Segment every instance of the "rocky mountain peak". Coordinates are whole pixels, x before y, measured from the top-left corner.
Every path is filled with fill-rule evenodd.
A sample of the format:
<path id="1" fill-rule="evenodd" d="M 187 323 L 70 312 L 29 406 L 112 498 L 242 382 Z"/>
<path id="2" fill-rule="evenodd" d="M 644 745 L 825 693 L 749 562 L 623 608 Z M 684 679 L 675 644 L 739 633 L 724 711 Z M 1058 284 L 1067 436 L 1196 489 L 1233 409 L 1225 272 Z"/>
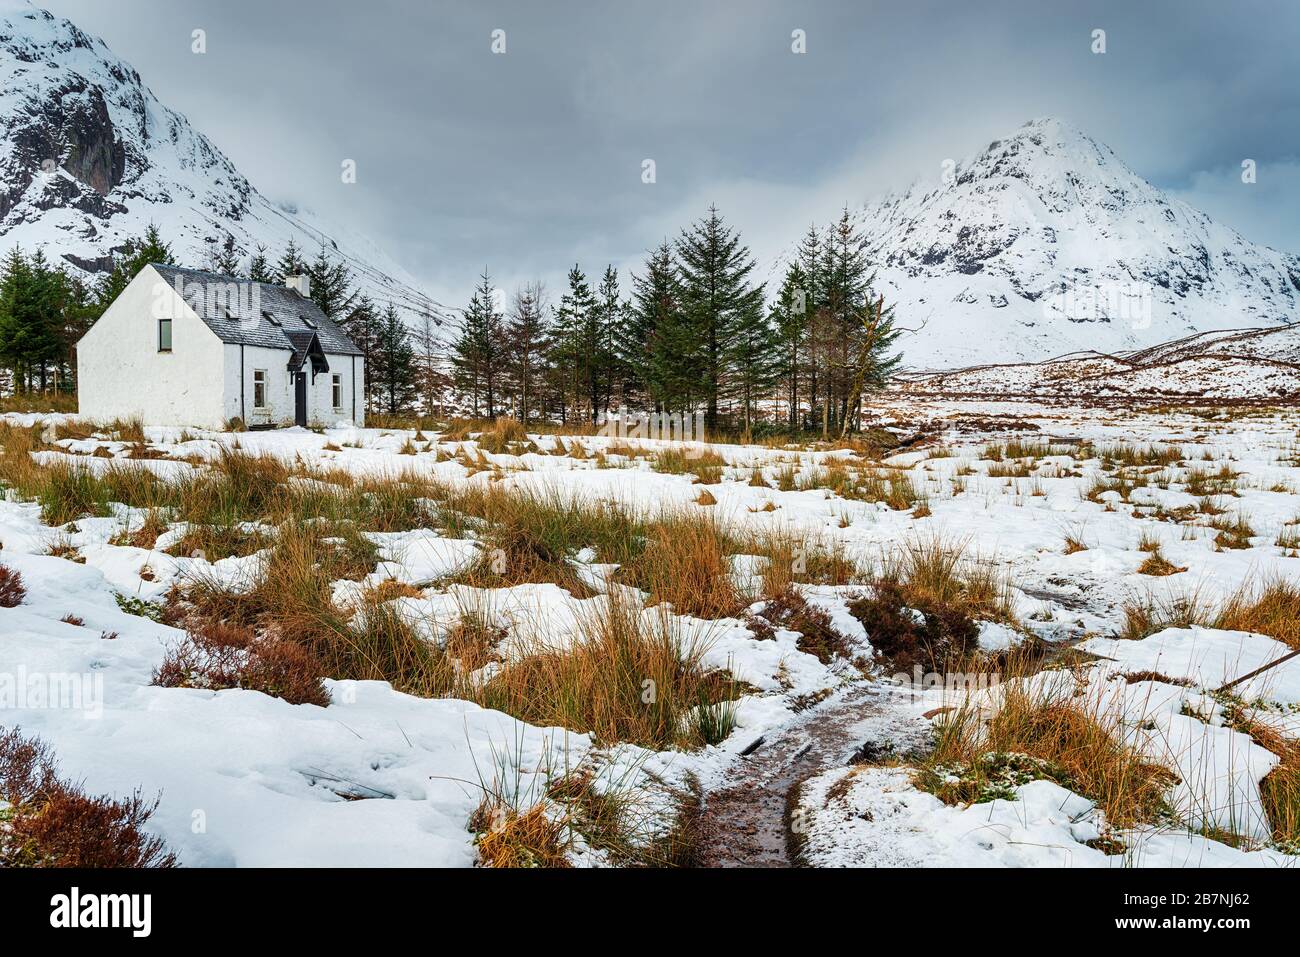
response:
<path id="1" fill-rule="evenodd" d="M 360 234 L 328 225 L 306 211 L 290 211 L 261 195 L 232 162 L 181 114 L 164 106 L 145 84 L 136 69 L 112 53 L 102 40 L 24 0 L 0 0 L 0 239 L 4 246 L 47 247 L 47 253 L 88 274 L 109 268 L 113 251 L 154 223 L 184 263 L 204 267 L 218 245 L 248 257 L 260 243 L 275 257 L 292 238 L 307 256 L 324 243 L 350 264 L 361 290 L 379 302 L 391 302 L 411 316 L 430 314 L 441 322 L 449 313 L 399 267 Z"/>
<path id="2" fill-rule="evenodd" d="M 1066 121 L 1046 117 L 1033 120 L 957 165 L 944 183 L 922 183 L 863 207 L 854 214 L 882 289 L 911 326 L 924 321 L 926 331 L 903 344 L 908 363 L 921 368 L 1040 360 L 1083 349 L 1113 352 L 1137 349 L 1211 330 L 1274 326 L 1300 322 L 1300 257 L 1256 244 L 1142 179 L 1107 146 Z"/>

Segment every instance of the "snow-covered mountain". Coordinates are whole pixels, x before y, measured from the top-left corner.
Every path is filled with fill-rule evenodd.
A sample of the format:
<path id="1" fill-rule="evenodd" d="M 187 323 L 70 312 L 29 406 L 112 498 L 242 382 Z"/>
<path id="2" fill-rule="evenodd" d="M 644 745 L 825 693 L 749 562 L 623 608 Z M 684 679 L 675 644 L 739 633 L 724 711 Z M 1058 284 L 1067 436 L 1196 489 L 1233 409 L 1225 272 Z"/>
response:
<path id="1" fill-rule="evenodd" d="M 1076 352 L 1040 362 L 978 365 L 943 371 L 903 373 L 896 384 L 904 391 L 919 395 L 986 399 L 1025 398 L 1089 403 L 1101 400 L 1294 401 L 1300 396 L 1300 324 L 1257 329 L 1205 332 L 1142 350 L 1109 355 L 1093 352 Z"/>
<path id="2" fill-rule="evenodd" d="M 392 301 L 411 318 L 426 311 L 443 320 L 449 314 L 416 281 L 364 236 L 328 225 L 309 212 L 281 207 L 264 197 L 209 140 L 153 95 L 134 68 L 113 54 L 101 40 L 23 0 L 0 0 L 0 247 L 45 248 L 47 254 L 89 274 L 108 268 L 111 252 L 155 222 L 182 263 L 202 267 L 209 261 L 213 244 L 230 245 L 247 257 L 260 242 L 274 260 L 292 237 L 308 259 L 324 244 L 349 263 L 363 292 L 382 302 Z"/>
<path id="3" fill-rule="evenodd" d="M 1065 122 L 1049 118 L 1034 120 L 955 167 L 945 184 L 914 187 L 852 212 L 867 239 L 866 251 L 878 268 L 878 283 L 906 327 L 926 323 L 924 331 L 901 342 L 908 367 L 949 368 L 983 363 L 1035 361 L 1083 349 L 1109 353 L 1140 349 L 1206 331 L 1300 323 L 1300 257 L 1256 244 L 1144 181 L 1106 147 Z"/>

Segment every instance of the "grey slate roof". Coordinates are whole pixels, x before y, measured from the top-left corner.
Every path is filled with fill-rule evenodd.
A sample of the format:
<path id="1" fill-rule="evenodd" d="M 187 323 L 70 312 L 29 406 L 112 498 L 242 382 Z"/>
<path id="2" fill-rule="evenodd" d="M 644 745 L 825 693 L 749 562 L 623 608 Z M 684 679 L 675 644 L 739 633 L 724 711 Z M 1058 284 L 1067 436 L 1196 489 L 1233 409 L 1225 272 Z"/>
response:
<path id="1" fill-rule="evenodd" d="M 293 345 L 294 351 L 288 363 L 288 370 L 293 371 L 300 370 L 306 360 L 310 355 L 314 374 L 329 371 L 328 364 L 319 341 L 318 333 L 312 331 L 289 331 L 284 333 Z"/>
<path id="2" fill-rule="evenodd" d="M 299 352 L 299 345 L 293 340 L 308 341 L 313 334 L 318 338 L 321 349 L 327 354 L 363 355 L 361 351 L 352 341 L 317 305 L 294 290 L 276 284 L 256 283 L 204 271 L 152 263 L 152 268 L 170 285 L 181 290 L 185 301 L 223 342 Z"/>

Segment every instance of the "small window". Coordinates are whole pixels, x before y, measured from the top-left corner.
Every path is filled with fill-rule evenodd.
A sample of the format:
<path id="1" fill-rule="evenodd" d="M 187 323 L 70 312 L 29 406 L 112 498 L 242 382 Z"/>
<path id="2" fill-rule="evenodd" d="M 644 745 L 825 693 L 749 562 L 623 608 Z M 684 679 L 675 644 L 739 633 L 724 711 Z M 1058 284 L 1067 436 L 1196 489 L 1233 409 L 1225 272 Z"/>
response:
<path id="1" fill-rule="evenodd" d="M 172 318 L 165 318 L 158 321 L 158 352 L 172 352 Z"/>
<path id="2" fill-rule="evenodd" d="M 266 408 L 266 398 L 267 376 L 266 370 L 254 370 L 253 375 L 253 402 L 254 408 L 261 409 Z"/>
<path id="3" fill-rule="evenodd" d="M 277 327 L 281 326 L 281 322 L 268 311 L 263 311 L 262 315 L 265 320 L 272 325 Z"/>
<path id="4" fill-rule="evenodd" d="M 333 374 L 331 378 L 332 380 L 332 405 L 334 409 L 342 409 L 342 395 L 341 374 Z"/>
<path id="5" fill-rule="evenodd" d="M 301 321 L 309 328 L 314 330 L 318 329 L 318 324 L 311 319 L 304 316 L 300 316 Z"/>

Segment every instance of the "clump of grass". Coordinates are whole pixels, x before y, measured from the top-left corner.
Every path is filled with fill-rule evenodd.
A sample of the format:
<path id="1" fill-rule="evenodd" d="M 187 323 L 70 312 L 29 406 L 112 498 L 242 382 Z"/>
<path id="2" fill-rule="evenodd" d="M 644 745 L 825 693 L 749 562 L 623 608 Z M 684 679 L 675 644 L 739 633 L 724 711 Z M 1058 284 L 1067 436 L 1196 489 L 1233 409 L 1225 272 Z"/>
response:
<path id="1" fill-rule="evenodd" d="M 4 451 L 0 458 L 0 485 L 13 489 L 21 498 L 30 499 L 34 497 L 39 486 L 42 470 L 31 456 L 41 445 L 38 428 L 22 428 L 0 421 L 0 450 Z"/>
<path id="2" fill-rule="evenodd" d="M 734 546 L 745 553 L 763 556 L 767 561 L 762 571 L 762 596 L 772 600 L 786 593 L 794 583 L 835 585 L 840 586 L 862 582 L 865 576 L 862 571 L 846 552 L 841 541 L 801 537 L 787 531 L 780 531 L 775 533 L 755 535 Z"/>
<path id="3" fill-rule="evenodd" d="M 1115 492 L 1121 501 L 1128 502 L 1131 494 L 1138 486 L 1128 475 L 1107 476 L 1098 474 L 1092 477 L 1087 485 L 1083 486 L 1081 490 L 1082 497 L 1090 501 L 1100 503 L 1107 493 Z M 1107 502 L 1108 509 L 1112 503 Z"/>
<path id="4" fill-rule="evenodd" d="M 498 709 L 538 726 L 556 725 L 593 734 L 600 742 L 627 742 L 650 748 L 697 747 L 718 742 L 735 724 L 726 704 L 736 696 L 735 683 L 728 676 L 706 669 L 702 662 L 707 643 L 686 637 L 665 612 L 645 614 L 629 600 L 612 594 L 580 618 L 577 640 L 570 649 L 541 651 L 505 666 L 485 684 L 475 698 L 486 707 Z"/>
<path id="5" fill-rule="evenodd" d="M 1133 467 L 1164 466 L 1176 464 L 1183 459 L 1182 447 L 1156 444 L 1144 445 L 1120 442 L 1103 447 L 1100 452 L 1103 463 Z"/>
<path id="6" fill-rule="evenodd" d="M 621 570 L 624 579 L 648 592 L 653 603 L 669 602 L 677 613 L 708 619 L 727 617 L 738 612 L 745 602 L 732 579 L 728 552 L 734 545 L 721 524 L 708 513 L 692 512 L 671 514 L 658 519 L 646 528 L 644 549 Z"/>
<path id="7" fill-rule="evenodd" d="M 283 461 L 270 453 L 252 454 L 228 447 L 223 447 L 213 467 L 223 481 L 214 484 L 216 495 L 227 504 L 221 511 L 237 520 L 259 519 L 272 516 L 283 501 L 290 478 L 290 467 Z"/>
<path id="8" fill-rule="evenodd" d="M 1197 589 L 1182 595 L 1159 597 L 1150 594 L 1132 597 L 1123 605 L 1124 621 L 1119 637 L 1138 640 L 1169 628 L 1190 628 L 1196 626 L 1248 632 L 1270 636 L 1294 648 L 1300 648 L 1300 585 L 1285 577 L 1276 576 L 1259 582 L 1246 581 L 1216 609 Z"/>
<path id="9" fill-rule="evenodd" d="M 493 428 L 480 433 L 477 438 L 477 443 L 480 449 L 495 454 L 510 453 L 528 441 L 527 433 L 523 425 L 515 419 L 507 417 L 500 417 L 495 420 Z"/>
<path id="10" fill-rule="evenodd" d="M 591 503 L 554 491 L 542 493 L 489 491 L 465 493 L 452 499 L 448 507 L 483 519 L 483 557 L 465 577 L 469 582 L 482 585 L 511 585 L 532 582 L 553 582 L 582 597 L 588 594 L 569 561 L 582 548 L 593 547 L 602 561 L 624 564 L 639 547 L 643 530 L 640 518 L 609 502 Z"/>
<path id="11" fill-rule="evenodd" d="M 474 839 L 480 866 L 499 868 L 567 868 L 571 866 L 567 853 L 571 838 L 566 823 L 548 816 L 548 805 L 541 803 L 523 811 L 497 803 L 485 797 L 469 821 L 469 829 L 477 834 Z"/>
<path id="12" fill-rule="evenodd" d="M 1001 462 L 1005 460 L 1034 459 L 1049 454 L 1051 450 L 1046 442 L 1033 440 L 1019 439 L 1012 439 L 1002 443 L 993 443 L 986 446 L 980 457 L 996 462 Z"/>
<path id="13" fill-rule="evenodd" d="M 177 606 L 192 628 L 204 621 L 218 620 L 251 628 L 261 637 L 295 642 L 319 664 L 320 674 L 343 679 L 390 681 L 399 690 L 428 697 L 444 696 L 455 686 L 455 669 L 437 645 L 420 637 L 396 609 L 369 596 L 358 608 L 341 609 L 332 601 L 332 587 L 341 562 L 338 543 L 321 536 L 319 529 L 298 523 L 281 525 L 274 547 L 270 549 L 256 579 L 235 591 L 200 573 L 192 575 Z"/>
<path id="14" fill-rule="evenodd" d="M 1300 524 L 1289 524 L 1282 527 L 1275 542 L 1276 546 L 1282 548 L 1286 554 L 1292 557 L 1300 556 Z"/>
<path id="15" fill-rule="evenodd" d="M 471 672 L 481 669 L 491 661 L 500 659 L 496 649 L 507 636 L 508 630 L 496 622 L 485 608 L 479 607 L 463 608 L 457 620 L 449 630 L 444 641 L 444 648 L 447 654 L 458 661 L 463 670 Z"/>
<path id="16" fill-rule="evenodd" d="M 86 561 L 71 540 L 63 536 L 57 536 L 46 546 L 44 554 L 81 564 Z"/>
<path id="17" fill-rule="evenodd" d="M 78 408 L 77 395 L 54 391 L 49 392 L 26 392 L 14 395 L 0 397 L 0 413 L 52 413 L 75 414 Z"/>
<path id="18" fill-rule="evenodd" d="M 694 474 L 697 480 L 704 484 L 714 484 L 721 480 L 721 470 L 727 465 L 726 460 L 711 448 L 698 448 L 671 444 L 655 454 L 651 461 L 651 467 L 656 471 L 666 474 Z"/>
<path id="19" fill-rule="evenodd" d="M 110 544 L 147 549 L 153 549 L 158 537 L 167 531 L 168 525 L 158 509 L 150 508 L 142 520 L 140 526 L 134 529 L 128 528 L 117 534 L 110 540 Z"/>
<path id="20" fill-rule="evenodd" d="M 109 501 L 104 486 L 87 467 L 57 461 L 46 468 L 37 496 L 41 506 L 41 520 L 46 525 L 61 526 L 85 517 L 106 517 L 109 513 Z"/>
<path id="21" fill-rule="evenodd" d="M 1249 549 L 1251 545 L 1251 539 L 1256 533 L 1243 513 L 1238 512 L 1235 516 L 1231 518 L 1222 515 L 1213 517 L 1209 523 L 1210 527 L 1218 530 L 1215 540 L 1216 546 L 1220 549 Z"/>
<path id="22" fill-rule="evenodd" d="M 389 578 L 379 582 L 366 590 L 363 599 L 363 603 L 382 604 L 403 598 L 423 598 L 424 594 L 421 590 L 408 583 Z"/>
<path id="23" fill-rule="evenodd" d="M 1148 557 L 1138 566 L 1137 573 L 1149 576 L 1164 577 L 1188 571 L 1187 567 L 1177 566 L 1168 560 L 1163 554 L 1157 541 L 1154 548 L 1142 550 L 1149 551 Z"/>
<path id="24" fill-rule="evenodd" d="M 1131 597 L 1122 605 L 1123 623 L 1118 637 L 1133 640 L 1139 640 L 1168 628 L 1188 628 L 1198 625 L 1208 625 L 1213 618 L 1212 607 L 1197 589 L 1181 595 L 1160 596 L 1150 593 Z"/>
<path id="25" fill-rule="evenodd" d="M 989 466 L 987 474 L 989 478 L 1028 478 L 1032 473 L 1033 463 L 1028 461 L 1010 460 L 1001 462 L 995 462 Z"/>
<path id="26" fill-rule="evenodd" d="M 1261 719 L 1258 713 L 1237 699 L 1227 695 L 1219 695 L 1226 726 L 1250 736 L 1255 743 L 1275 754 L 1280 761 L 1259 784 L 1261 801 L 1272 830 L 1271 838 L 1274 846 L 1287 853 L 1300 854 L 1300 743 L 1282 734 L 1275 725 Z"/>
<path id="27" fill-rule="evenodd" d="M 1142 531 L 1137 548 L 1140 551 L 1154 554 L 1160 550 L 1161 544 L 1159 536 L 1148 529 Z"/>
<path id="28" fill-rule="evenodd" d="M 934 748 L 917 775 L 917 784 L 951 803 L 1005 796 L 1008 770 L 1014 779 L 1041 777 L 1053 779 L 1097 803 L 1111 825 L 1120 827 L 1167 820 L 1171 814 L 1167 794 L 1177 777 L 1166 768 L 1152 763 L 1123 743 L 1118 714 L 1111 714 L 1098 695 L 1077 695 L 1074 678 L 1061 672 L 1061 680 L 1035 683 L 1016 679 L 1002 685 L 996 712 L 987 717 L 976 707 L 964 703 L 939 723 Z"/>
<path id="29" fill-rule="evenodd" d="M 1247 582 L 1226 600 L 1213 622 L 1214 627 L 1267 635 L 1300 650 L 1300 583 L 1278 576 L 1265 580 L 1257 586 Z"/>
<path id="30" fill-rule="evenodd" d="M 1185 490 L 1190 494 L 1197 497 L 1208 497 L 1235 494 L 1240 476 L 1226 461 L 1217 470 L 1209 469 L 1189 469 L 1186 477 Z"/>
<path id="31" fill-rule="evenodd" d="M 971 618 L 1016 623 L 1010 582 L 992 566 L 967 556 L 968 543 L 962 540 L 950 541 L 935 534 L 913 538 L 905 542 L 900 550 L 885 558 L 878 577 L 878 582 L 898 584 L 906 598 L 959 609 Z"/>

